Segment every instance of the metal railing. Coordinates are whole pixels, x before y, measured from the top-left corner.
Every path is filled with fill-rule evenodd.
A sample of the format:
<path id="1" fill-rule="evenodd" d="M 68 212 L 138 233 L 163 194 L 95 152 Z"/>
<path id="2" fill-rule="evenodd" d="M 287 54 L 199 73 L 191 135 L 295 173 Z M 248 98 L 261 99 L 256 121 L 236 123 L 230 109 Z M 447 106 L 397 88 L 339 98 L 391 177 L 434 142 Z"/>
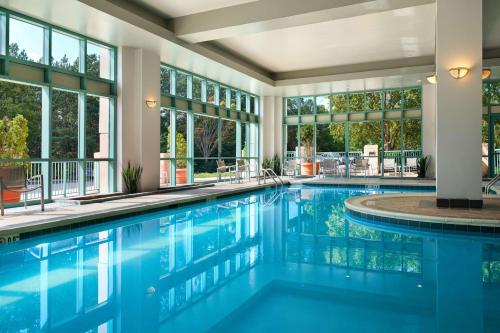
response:
<path id="1" fill-rule="evenodd" d="M 79 161 L 58 161 L 56 162 L 52 162 L 51 168 L 52 174 L 51 184 L 52 192 L 52 198 L 57 198 L 75 196 L 79 194 L 80 183 L 79 180 Z M 100 193 L 100 161 L 86 161 L 84 173 L 86 193 Z M 43 164 L 48 162 L 30 162 L 28 169 L 28 177 L 31 177 L 42 174 Z M 40 191 L 35 191 L 24 194 L 27 195 L 27 200 L 35 200 L 40 199 L 41 195 Z M 30 185 L 40 185 L 34 183 Z"/>

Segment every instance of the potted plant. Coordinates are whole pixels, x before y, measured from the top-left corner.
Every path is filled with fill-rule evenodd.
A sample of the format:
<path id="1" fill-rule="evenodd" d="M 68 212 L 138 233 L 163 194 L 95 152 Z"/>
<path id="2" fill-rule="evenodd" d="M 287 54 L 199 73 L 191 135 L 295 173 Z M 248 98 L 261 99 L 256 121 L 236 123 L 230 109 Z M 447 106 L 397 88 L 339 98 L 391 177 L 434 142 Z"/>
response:
<path id="1" fill-rule="evenodd" d="M 186 161 L 187 153 L 187 143 L 182 133 L 177 132 L 175 136 L 175 143 L 176 173 L 176 184 L 187 184 L 187 159 Z M 168 147 L 171 147 L 170 138 L 170 126 L 168 132 Z"/>
<path id="2" fill-rule="evenodd" d="M 430 155 L 426 155 L 428 156 L 418 158 L 417 161 L 417 168 L 418 178 L 424 178 L 426 177 L 426 173 L 430 163 L 431 157 Z"/>
<path id="3" fill-rule="evenodd" d="M 6 117 L 0 120 L 0 159 L 24 159 L 29 158 L 27 142 L 29 132 L 28 125 L 28 121 L 22 115 L 18 115 L 11 119 Z M 16 203 L 20 201 L 21 193 L 7 191 L 3 191 L 4 203 Z M 24 163 L 14 162 L 12 163 L 1 163 L 0 166 L 15 165 L 19 165 Z"/>
<path id="4" fill-rule="evenodd" d="M 142 172 L 143 170 L 141 166 L 132 167 L 130 161 L 128 161 L 128 163 L 127 168 L 122 169 L 122 174 L 123 180 L 126 190 L 127 193 L 137 193 L 138 191 L 141 175 L 142 177 Z"/>
<path id="5" fill-rule="evenodd" d="M 301 166 L 301 174 L 310 176 L 314 175 L 314 170 L 313 159 L 314 153 L 313 149 L 314 129 L 312 125 L 303 125 L 300 129 L 300 134 L 301 144 L 300 155 L 302 159 Z M 319 162 L 316 162 L 316 174 L 320 173 L 319 172 Z"/>
<path id="6" fill-rule="evenodd" d="M 187 160 L 185 159 L 187 156 L 187 145 L 186 140 L 181 133 L 176 133 L 176 172 L 176 184 L 187 184 Z M 178 160 L 179 158 L 183 158 L 182 160 Z"/>

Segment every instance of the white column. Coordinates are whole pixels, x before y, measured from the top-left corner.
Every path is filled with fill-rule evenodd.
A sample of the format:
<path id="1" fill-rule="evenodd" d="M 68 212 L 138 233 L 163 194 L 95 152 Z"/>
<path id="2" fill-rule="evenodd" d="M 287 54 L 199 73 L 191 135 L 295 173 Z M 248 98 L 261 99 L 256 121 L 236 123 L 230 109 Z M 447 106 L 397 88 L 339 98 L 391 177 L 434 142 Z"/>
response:
<path id="1" fill-rule="evenodd" d="M 275 136 L 274 116 L 275 108 L 275 101 L 274 96 L 263 96 L 263 109 L 261 115 L 262 146 L 263 152 L 262 158 L 272 158 L 275 152 L 274 146 Z"/>
<path id="2" fill-rule="evenodd" d="M 158 190 L 160 179 L 160 115 L 159 111 L 160 105 L 160 59 L 159 55 L 146 50 L 127 47 L 123 47 L 119 49 L 118 60 L 118 92 L 117 115 L 117 144 L 118 190 L 124 190 L 121 175 L 122 168 L 126 166 L 129 160 L 133 165 L 142 165 L 143 171 L 140 186 L 140 191 Z M 145 104 L 146 99 L 158 101 L 156 106 L 150 109 Z"/>
<path id="3" fill-rule="evenodd" d="M 430 156 L 431 160 L 426 175 L 428 177 L 435 177 L 436 153 L 436 86 L 425 81 L 422 86 L 422 107 L 423 111 L 422 120 L 422 138 L 423 156 Z"/>
<path id="4" fill-rule="evenodd" d="M 283 97 L 279 96 L 274 97 L 275 101 L 274 106 L 274 143 L 274 153 L 281 156 L 283 151 L 282 142 L 282 123 Z"/>
<path id="5" fill-rule="evenodd" d="M 437 159 L 436 169 L 438 206 L 466 206 L 470 204 L 477 206 L 482 205 L 481 152 L 481 90 L 482 81 L 481 77 L 482 69 L 482 0 L 437 0 L 436 49 L 436 70 L 437 74 L 436 97 L 436 128 L 437 142 L 436 147 Z M 450 67 L 470 67 L 470 73 L 462 79 L 454 79 L 449 72 Z"/>

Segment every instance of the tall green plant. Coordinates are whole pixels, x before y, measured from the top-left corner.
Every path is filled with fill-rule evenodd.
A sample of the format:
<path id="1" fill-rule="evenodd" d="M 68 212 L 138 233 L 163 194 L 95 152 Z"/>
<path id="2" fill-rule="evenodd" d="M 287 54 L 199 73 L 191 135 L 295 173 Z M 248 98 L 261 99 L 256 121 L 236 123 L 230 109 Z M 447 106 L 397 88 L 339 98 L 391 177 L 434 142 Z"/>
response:
<path id="1" fill-rule="evenodd" d="M 137 193 L 138 191 L 138 187 L 143 170 L 144 169 L 140 166 L 136 166 L 132 167 L 130 161 L 128 161 L 128 163 L 127 167 L 122 170 L 122 175 L 123 179 L 126 189 L 127 193 Z"/>
<path id="2" fill-rule="evenodd" d="M 278 175 L 282 174 L 281 173 L 281 160 L 279 155 L 277 154 L 276 153 L 273 157 L 273 167 L 272 167 L 274 172 Z"/>
<path id="3" fill-rule="evenodd" d="M 28 148 L 27 143 L 29 130 L 28 129 L 28 122 L 22 115 L 18 115 L 10 120 L 6 117 L 0 121 L 0 158 L 7 159 L 17 159 L 28 158 Z"/>
<path id="4" fill-rule="evenodd" d="M 182 133 L 177 132 L 175 136 L 175 147 L 176 145 L 175 153 L 175 157 L 176 159 L 180 158 L 184 158 L 181 160 L 177 160 L 176 163 L 176 167 L 180 169 L 186 168 L 187 166 L 187 162 L 185 158 L 187 157 L 187 143 Z M 167 142 L 168 142 L 166 146 L 171 147 L 170 137 L 170 128 L 169 126 L 167 137 L 168 137 Z"/>
<path id="5" fill-rule="evenodd" d="M 429 166 L 431 158 L 431 156 L 430 155 L 426 155 L 428 156 L 418 158 L 417 161 L 417 168 L 418 178 L 425 178 L 426 176 L 427 170 Z"/>

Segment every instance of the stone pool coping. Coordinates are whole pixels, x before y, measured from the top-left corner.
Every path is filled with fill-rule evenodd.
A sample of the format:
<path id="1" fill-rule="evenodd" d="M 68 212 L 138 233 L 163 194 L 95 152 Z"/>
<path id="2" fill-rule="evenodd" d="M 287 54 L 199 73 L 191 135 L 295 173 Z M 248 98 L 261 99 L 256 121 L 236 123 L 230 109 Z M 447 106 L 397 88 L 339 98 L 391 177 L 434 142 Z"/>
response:
<path id="1" fill-rule="evenodd" d="M 177 208 L 178 206 L 213 200 L 219 198 L 256 191 L 276 186 L 274 183 L 260 184 L 253 182 L 240 184 L 219 184 L 214 186 L 183 190 L 172 193 L 150 194 L 146 196 L 141 196 L 83 205 L 71 205 L 51 207 L 47 206 L 45 212 L 39 211 L 37 207 L 27 212 L 21 211 L 14 213 L 7 210 L 5 216 L 0 216 L 0 240 L 6 241 L 9 237 L 13 240 L 24 239 L 61 231 L 74 229 L 105 222 L 116 218 L 120 218 L 167 208 Z"/>
<path id="2" fill-rule="evenodd" d="M 417 227 L 425 227 L 431 229 L 500 233 L 500 198 L 492 196 L 484 196 L 486 206 L 485 209 L 460 209 L 438 208 L 429 203 L 435 203 L 435 193 L 424 193 L 383 194 L 353 197 L 345 200 L 345 210 L 352 215 L 368 219 L 374 221 Z"/>

